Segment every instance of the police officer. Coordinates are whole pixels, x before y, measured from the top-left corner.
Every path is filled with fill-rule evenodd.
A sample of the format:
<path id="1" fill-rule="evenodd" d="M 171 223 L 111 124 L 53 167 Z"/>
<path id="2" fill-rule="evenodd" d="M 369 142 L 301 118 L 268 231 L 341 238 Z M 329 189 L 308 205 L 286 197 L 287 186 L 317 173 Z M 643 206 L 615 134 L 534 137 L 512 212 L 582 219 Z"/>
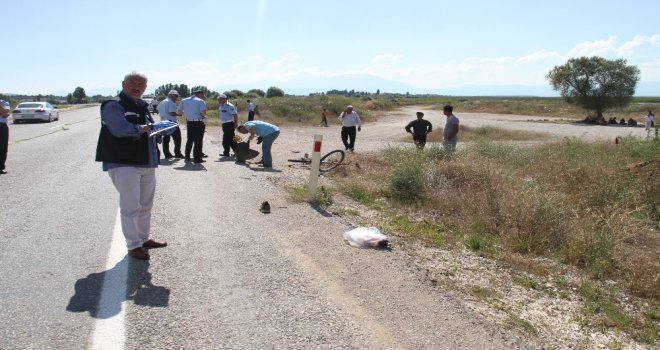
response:
<path id="1" fill-rule="evenodd" d="M 230 155 L 229 150 L 233 150 L 236 154 L 236 142 L 234 139 L 235 133 L 238 123 L 238 114 L 234 105 L 229 102 L 227 96 L 221 93 L 218 97 L 219 104 L 218 113 L 222 127 L 223 136 L 222 141 L 223 151 L 222 156 L 227 157 Z"/>
<path id="2" fill-rule="evenodd" d="M 170 159 L 174 157 L 178 158 L 185 158 L 181 152 L 181 133 L 179 127 L 176 127 L 171 135 L 163 135 L 163 149 L 165 158 Z M 179 96 L 178 90 L 170 90 L 167 97 L 157 106 L 160 114 L 161 120 L 166 120 L 168 121 L 177 122 L 177 112 L 176 101 Z M 169 145 L 170 139 L 174 139 L 174 156 L 170 152 Z"/>
<path id="3" fill-rule="evenodd" d="M 5 164 L 7 157 L 8 149 L 9 133 L 7 121 L 10 113 L 10 104 L 4 100 L 0 100 L 0 174 L 6 174 Z"/>
<path id="4" fill-rule="evenodd" d="M 204 155 L 202 151 L 205 128 L 207 108 L 205 101 L 204 90 L 195 90 L 193 95 L 181 101 L 177 110 L 177 115 L 181 115 L 185 116 L 187 124 L 187 141 L 185 149 L 185 161 L 191 161 L 190 154 L 192 149 L 193 155 L 193 162 L 200 163 L 206 162 L 203 159 Z"/>

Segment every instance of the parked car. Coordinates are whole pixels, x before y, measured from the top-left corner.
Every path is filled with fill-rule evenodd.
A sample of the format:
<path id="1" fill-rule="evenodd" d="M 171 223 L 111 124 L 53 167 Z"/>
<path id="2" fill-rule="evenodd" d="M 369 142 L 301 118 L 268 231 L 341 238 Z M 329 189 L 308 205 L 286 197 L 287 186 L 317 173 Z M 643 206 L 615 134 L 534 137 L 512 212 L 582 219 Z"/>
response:
<path id="1" fill-rule="evenodd" d="M 159 102 L 156 98 L 144 97 L 142 97 L 142 101 L 143 100 L 147 103 L 148 107 L 148 110 L 153 114 L 158 114 L 158 110 L 157 109 Z"/>
<path id="2" fill-rule="evenodd" d="M 16 106 L 16 107 L 12 112 L 13 123 L 18 123 L 24 121 L 40 120 L 48 122 L 55 120 L 59 120 L 59 112 L 56 107 L 47 102 L 22 102 Z"/>

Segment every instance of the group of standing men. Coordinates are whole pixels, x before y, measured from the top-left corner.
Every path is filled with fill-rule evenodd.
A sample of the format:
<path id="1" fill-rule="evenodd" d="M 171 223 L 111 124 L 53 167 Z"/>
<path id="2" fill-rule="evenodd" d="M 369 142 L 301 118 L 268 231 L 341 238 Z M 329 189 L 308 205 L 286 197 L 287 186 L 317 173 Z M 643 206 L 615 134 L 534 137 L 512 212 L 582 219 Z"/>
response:
<path id="1" fill-rule="evenodd" d="M 150 260 L 148 249 L 167 247 L 167 243 L 150 239 L 150 223 L 156 184 L 155 169 L 159 163 L 159 155 L 157 143 L 159 132 L 152 130 L 154 122 L 149 111 L 149 105 L 141 98 L 147 87 L 147 77 L 140 73 L 132 72 L 124 77 L 119 95 L 101 104 L 101 128 L 97 144 L 96 161 L 102 162 L 102 169 L 107 172 L 119 195 L 121 225 L 130 257 L 143 260 Z M 167 98 L 158 105 L 161 119 L 176 122 L 178 116 L 185 116 L 188 139 L 185 148 L 185 155 L 181 154 L 181 133 L 177 127 L 172 134 L 163 138 L 164 157 L 169 158 L 184 158 L 189 161 L 192 152 L 194 162 L 201 163 L 206 155 L 202 151 L 202 147 L 207 111 L 203 90 L 195 90 L 193 95 L 182 100 L 177 107 L 176 103 L 179 93 L 175 90 L 170 90 Z M 272 167 L 271 146 L 280 134 L 279 128 L 273 124 L 253 119 L 255 111 L 248 102 L 249 121 L 238 126 L 238 114 L 235 106 L 227 101 L 227 96 L 221 93 L 218 98 L 220 104 L 218 112 L 223 132 L 223 157 L 228 157 L 230 150 L 236 151 L 235 130 L 243 134 L 249 134 L 249 140 L 256 138 L 263 143 L 261 163 L 265 169 Z M 338 117 L 342 124 L 341 137 L 346 150 L 353 151 L 357 132 L 361 131 L 361 120 L 350 104 Z M 447 118 L 444 137 L 444 143 L 453 150 L 456 145 L 458 129 L 458 119 L 453 115 L 451 106 L 445 106 L 443 110 Z M 416 142 L 423 147 L 428 133 L 433 129 L 429 122 L 420 122 L 424 114 L 419 111 L 417 123 L 406 126 L 406 132 L 413 128 Z M 0 136 L 4 137 L 9 107 L 0 106 Z M 170 153 L 169 145 L 170 139 L 174 139 L 174 154 Z M 2 169 L 4 174 L 4 158 L 0 158 Z"/>
<path id="2" fill-rule="evenodd" d="M 166 247 L 168 243 L 150 239 L 150 224 L 156 183 L 155 170 L 159 163 L 158 139 L 161 133 L 153 128 L 154 121 L 149 110 L 149 105 L 141 98 L 147 88 L 147 77 L 141 73 L 131 72 L 124 77 L 119 95 L 101 104 L 101 124 L 96 153 L 96 161 L 102 162 L 102 169 L 108 173 L 114 186 L 118 192 L 121 224 L 129 256 L 142 260 L 150 260 L 149 249 Z M 206 156 L 202 151 L 203 136 L 205 132 L 207 109 L 203 90 L 195 90 L 192 96 L 182 99 L 177 108 L 176 101 L 180 94 L 175 90 L 170 90 L 166 99 L 159 104 L 159 111 L 162 120 L 176 121 L 178 116 L 185 116 L 188 139 L 185 148 L 185 155 L 181 153 L 181 133 L 178 127 L 169 135 L 163 137 L 164 157 L 169 158 L 184 158 L 188 161 L 192 159 L 195 163 L 203 163 Z M 269 149 L 279 134 L 279 128 L 266 122 L 251 120 L 237 127 L 238 121 L 236 108 L 232 104 L 227 102 L 227 96 L 222 93 L 219 97 L 219 116 L 222 123 L 223 135 L 223 156 L 229 156 L 230 149 L 236 151 L 235 129 L 244 134 L 249 133 L 252 140 L 255 136 L 263 139 L 263 156 L 262 163 L 264 167 L 273 167 Z M 0 134 L 3 129 L 1 124 L 8 114 L 9 107 L 0 111 Z M 169 151 L 170 138 L 174 140 L 174 155 Z"/>
<path id="3" fill-rule="evenodd" d="M 443 148 L 447 151 L 454 151 L 458 142 L 459 120 L 453 113 L 453 108 L 450 104 L 443 107 L 443 114 L 447 117 L 444 129 L 443 130 Z M 416 112 L 417 119 L 412 121 L 404 127 L 405 131 L 413 135 L 413 141 L 419 149 L 424 149 L 426 142 L 428 133 L 432 132 L 432 124 L 427 120 L 423 119 L 424 113 L 422 112 Z"/>

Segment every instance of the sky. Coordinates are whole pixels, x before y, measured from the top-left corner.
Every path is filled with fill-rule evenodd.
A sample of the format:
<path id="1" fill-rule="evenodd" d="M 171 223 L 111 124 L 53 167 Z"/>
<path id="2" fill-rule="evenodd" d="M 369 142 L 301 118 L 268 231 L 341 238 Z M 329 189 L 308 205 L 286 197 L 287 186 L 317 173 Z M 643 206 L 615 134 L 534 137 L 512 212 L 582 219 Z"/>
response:
<path id="1" fill-rule="evenodd" d="M 323 92 L 331 89 L 399 93 L 436 93 L 452 95 L 523 95 L 558 96 L 547 83 L 546 74 L 572 57 L 599 56 L 609 59 L 624 59 L 641 70 L 637 95 L 660 97 L 660 62 L 660 0 L 460 0 L 456 1 L 434 0 L 381 1 L 363 0 L 239 0 L 235 1 L 189 0 L 132 1 L 46 0 L 14 1 L 4 0 L 1 36 L 5 49 L 1 59 L 0 93 L 66 95 L 80 86 L 90 95 L 98 93 L 111 95 L 120 89 L 123 76 L 132 71 L 143 72 L 149 78 L 147 94 L 164 84 L 202 85 L 216 91 L 262 89 L 276 86 L 291 94 Z"/>

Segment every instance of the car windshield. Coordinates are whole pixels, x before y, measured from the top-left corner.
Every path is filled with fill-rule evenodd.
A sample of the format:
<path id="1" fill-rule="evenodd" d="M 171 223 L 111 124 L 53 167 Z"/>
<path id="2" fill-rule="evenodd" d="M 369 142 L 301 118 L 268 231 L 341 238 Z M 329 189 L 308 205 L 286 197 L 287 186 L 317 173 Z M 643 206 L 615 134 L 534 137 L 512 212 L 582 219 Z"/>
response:
<path id="1" fill-rule="evenodd" d="M 38 103 L 22 103 L 18 105 L 17 108 L 41 108 L 43 107 L 42 104 Z"/>

